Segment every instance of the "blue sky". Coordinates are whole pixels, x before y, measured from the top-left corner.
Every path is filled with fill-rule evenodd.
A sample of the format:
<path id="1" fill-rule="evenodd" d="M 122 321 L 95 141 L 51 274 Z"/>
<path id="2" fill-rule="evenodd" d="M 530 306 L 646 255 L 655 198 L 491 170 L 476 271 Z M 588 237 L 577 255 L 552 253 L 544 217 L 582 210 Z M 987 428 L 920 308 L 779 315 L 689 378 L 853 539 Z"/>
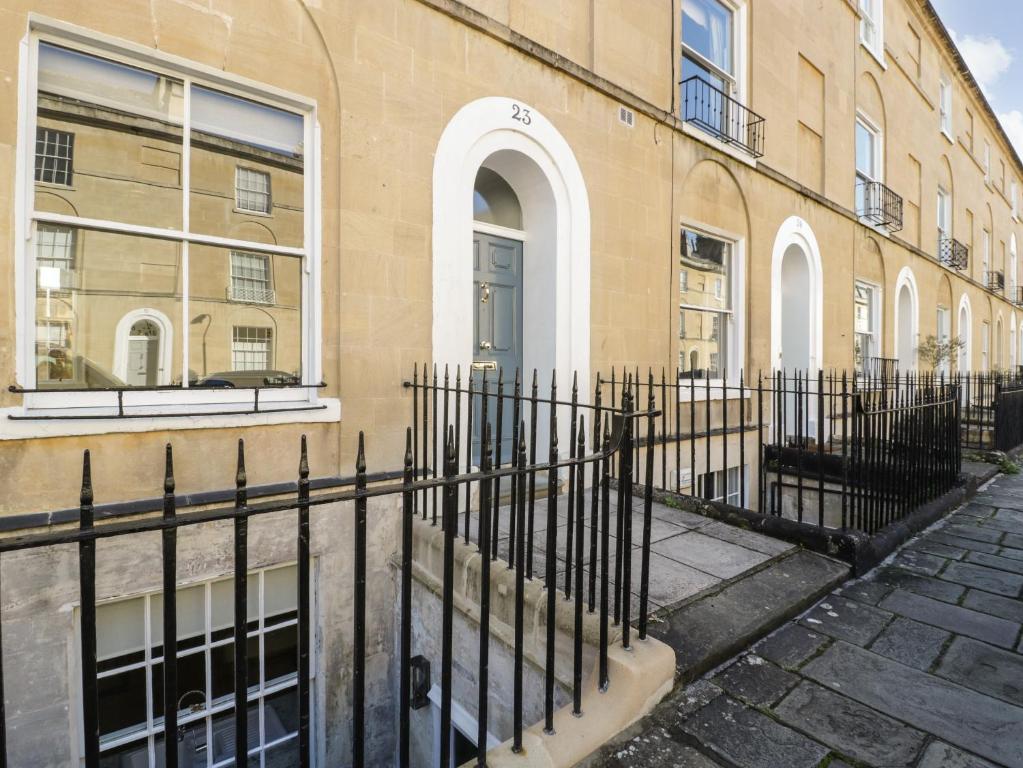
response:
<path id="1" fill-rule="evenodd" d="M 1019 154 L 1023 155 L 1023 2 L 1019 0 L 931 0 L 934 6 L 955 40 L 958 47 L 1013 142 Z"/>

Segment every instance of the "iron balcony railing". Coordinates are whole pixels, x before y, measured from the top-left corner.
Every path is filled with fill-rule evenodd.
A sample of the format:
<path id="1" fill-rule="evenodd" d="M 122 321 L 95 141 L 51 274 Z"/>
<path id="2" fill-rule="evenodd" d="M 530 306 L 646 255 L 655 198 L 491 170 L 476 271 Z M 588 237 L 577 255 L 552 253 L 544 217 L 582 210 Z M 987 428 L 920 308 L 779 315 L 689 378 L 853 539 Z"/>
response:
<path id="1" fill-rule="evenodd" d="M 969 261 L 969 251 L 966 245 L 943 233 L 939 238 L 939 261 L 943 264 L 959 271 L 964 271 L 968 269 Z"/>
<path id="2" fill-rule="evenodd" d="M 738 147 L 756 159 L 764 155 L 765 119 L 749 109 L 723 91 L 715 87 L 699 76 L 694 76 L 681 81 L 682 121 L 696 125 L 721 141 Z"/>
<path id="3" fill-rule="evenodd" d="M 261 288 L 241 286 L 231 286 L 227 290 L 229 300 L 237 302 L 265 304 L 275 304 L 275 291 L 270 288 Z"/>
<path id="4" fill-rule="evenodd" d="M 985 273 L 985 283 L 988 289 L 994 292 L 1002 292 L 1005 288 L 1005 283 L 1004 272 L 997 270 L 990 270 Z"/>
<path id="5" fill-rule="evenodd" d="M 1019 307 L 1023 307 L 1023 286 L 1016 286 L 1011 289 L 1009 299 L 1013 304 Z"/>
<path id="6" fill-rule="evenodd" d="M 903 227 L 903 198 L 881 182 L 861 180 L 857 182 L 858 192 L 857 199 L 860 205 L 859 216 L 876 225 L 884 227 L 892 232 L 900 231 Z"/>
<path id="7" fill-rule="evenodd" d="M 860 376 L 869 379 L 890 382 L 896 379 L 898 375 L 898 359 L 868 356 L 863 358 L 860 362 Z"/>

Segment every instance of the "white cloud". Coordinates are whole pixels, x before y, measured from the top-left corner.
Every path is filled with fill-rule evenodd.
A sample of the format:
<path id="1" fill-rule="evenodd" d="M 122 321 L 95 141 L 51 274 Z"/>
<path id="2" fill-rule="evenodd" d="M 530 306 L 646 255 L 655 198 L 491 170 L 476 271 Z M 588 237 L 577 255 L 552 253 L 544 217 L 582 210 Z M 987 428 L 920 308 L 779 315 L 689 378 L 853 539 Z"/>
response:
<path id="1" fill-rule="evenodd" d="M 1019 110 L 1013 110 L 998 115 L 1000 121 L 1019 155 L 1023 156 L 1023 113 Z"/>
<path id="2" fill-rule="evenodd" d="M 999 39 L 993 36 L 981 36 L 966 35 L 960 38 L 953 30 L 949 30 L 951 36 L 974 76 L 985 93 L 990 95 L 990 90 L 995 83 L 1011 66 L 1013 57 Z"/>

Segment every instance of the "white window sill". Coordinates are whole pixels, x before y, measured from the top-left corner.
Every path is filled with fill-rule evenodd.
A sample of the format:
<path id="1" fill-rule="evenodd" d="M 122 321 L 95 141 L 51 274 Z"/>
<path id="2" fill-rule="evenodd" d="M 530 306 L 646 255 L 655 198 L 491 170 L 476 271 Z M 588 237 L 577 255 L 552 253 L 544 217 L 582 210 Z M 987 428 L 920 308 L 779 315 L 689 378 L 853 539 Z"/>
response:
<path id="1" fill-rule="evenodd" d="M 257 210 L 252 210 L 234 206 L 233 212 L 238 214 L 266 218 L 273 218 L 272 207 L 270 212 L 266 212 Z"/>
<path id="2" fill-rule="evenodd" d="M 171 415 L 174 411 L 167 407 L 162 414 L 150 407 L 145 410 L 146 416 L 136 416 L 131 412 L 139 413 L 141 407 L 125 407 L 126 417 L 117 417 L 116 412 L 108 408 L 40 409 L 36 408 L 12 407 L 0 409 L 0 441 L 54 437 L 200 429 L 237 428 L 285 424 L 316 423 L 335 423 L 340 421 L 341 407 L 338 398 L 318 398 L 314 401 L 307 400 L 285 403 L 260 403 L 267 411 L 253 413 L 249 412 L 229 413 L 230 409 L 220 405 L 191 406 L 187 415 Z M 99 415 L 111 418 L 94 418 Z"/>

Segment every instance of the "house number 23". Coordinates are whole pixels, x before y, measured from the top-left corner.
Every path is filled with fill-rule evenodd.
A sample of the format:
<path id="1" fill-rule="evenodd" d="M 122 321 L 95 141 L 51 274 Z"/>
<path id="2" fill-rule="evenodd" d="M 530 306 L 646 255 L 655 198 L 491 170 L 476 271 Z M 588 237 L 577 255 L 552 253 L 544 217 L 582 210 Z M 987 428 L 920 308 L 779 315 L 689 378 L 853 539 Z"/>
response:
<path id="1" fill-rule="evenodd" d="M 512 119 L 513 119 L 525 125 L 530 125 L 532 121 L 530 109 L 524 108 L 517 104 L 512 104 Z"/>

